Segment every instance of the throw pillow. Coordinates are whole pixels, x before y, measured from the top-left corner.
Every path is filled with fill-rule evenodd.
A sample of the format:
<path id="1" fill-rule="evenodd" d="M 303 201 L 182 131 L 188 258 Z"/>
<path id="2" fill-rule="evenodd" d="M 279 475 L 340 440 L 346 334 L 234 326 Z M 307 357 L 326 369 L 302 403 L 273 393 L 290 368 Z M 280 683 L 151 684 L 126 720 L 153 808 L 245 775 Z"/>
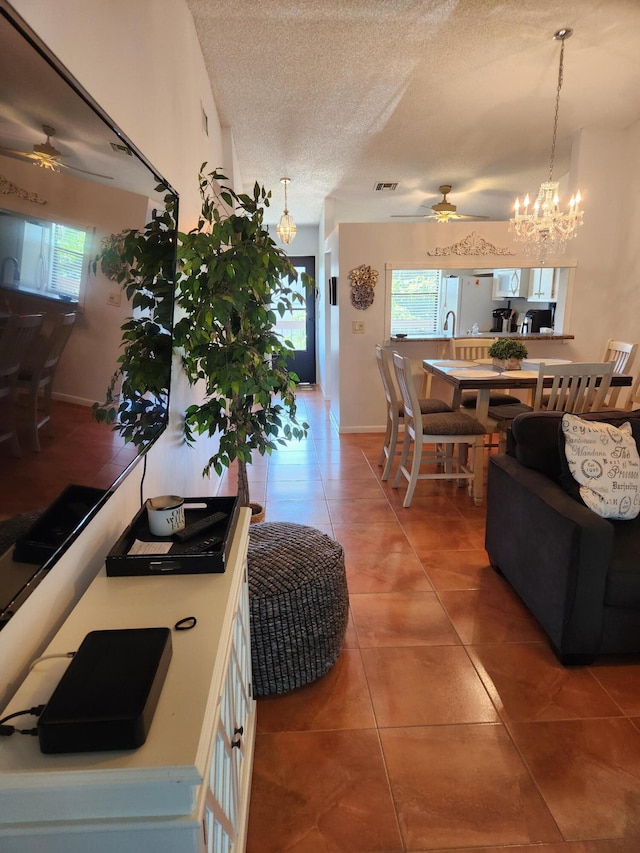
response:
<path id="1" fill-rule="evenodd" d="M 565 413 L 562 418 L 561 431 L 564 438 L 564 453 L 569 472 L 578 485 L 579 496 L 588 507 L 602 517 L 623 520 L 635 519 L 640 512 L 640 458 L 630 423 L 626 422 L 618 428 L 609 424 L 585 420 L 575 415 Z"/>

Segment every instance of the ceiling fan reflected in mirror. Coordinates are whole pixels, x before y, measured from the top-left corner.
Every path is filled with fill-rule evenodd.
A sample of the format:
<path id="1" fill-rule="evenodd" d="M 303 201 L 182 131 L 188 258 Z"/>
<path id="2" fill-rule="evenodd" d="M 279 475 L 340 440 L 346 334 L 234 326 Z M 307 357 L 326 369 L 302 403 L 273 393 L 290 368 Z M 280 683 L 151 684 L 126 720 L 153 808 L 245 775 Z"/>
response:
<path id="1" fill-rule="evenodd" d="M 457 206 L 448 201 L 447 197 L 451 190 L 451 185 L 441 185 L 438 190 L 443 196 L 442 200 L 428 208 L 432 212 L 422 214 L 392 215 L 396 218 L 419 218 L 434 219 L 438 222 L 445 223 L 451 220 L 489 220 L 489 216 L 462 214 L 457 212 Z"/>
<path id="2" fill-rule="evenodd" d="M 55 128 L 45 124 L 42 128 L 47 140 L 42 143 L 34 144 L 31 153 L 0 146 L 0 153 L 19 159 L 25 159 L 30 160 L 36 165 L 54 172 L 59 172 L 64 169 L 68 169 L 101 178 L 113 180 L 113 177 L 82 169 L 62 161 L 62 153 L 51 143 L 51 139 L 55 134 Z"/>

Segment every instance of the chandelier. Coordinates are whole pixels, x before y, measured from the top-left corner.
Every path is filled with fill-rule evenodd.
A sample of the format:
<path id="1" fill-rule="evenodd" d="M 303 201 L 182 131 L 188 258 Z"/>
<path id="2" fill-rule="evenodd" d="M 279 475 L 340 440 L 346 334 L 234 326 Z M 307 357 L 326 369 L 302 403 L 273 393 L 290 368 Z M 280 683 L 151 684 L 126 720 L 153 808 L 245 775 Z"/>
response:
<path id="1" fill-rule="evenodd" d="M 570 198 L 568 212 L 561 212 L 559 205 L 558 182 L 553 180 L 553 175 L 560 97 L 563 80 L 563 73 L 565 40 L 572 35 L 573 29 L 564 28 L 554 33 L 554 39 L 561 41 L 561 46 L 553 131 L 548 181 L 541 183 L 538 194 L 532 209 L 528 193 L 522 203 L 517 197 L 514 207 L 515 213 L 510 222 L 509 228 L 515 235 L 514 239 L 525 244 L 524 249 L 530 253 L 537 253 L 542 263 L 549 252 L 563 252 L 568 241 L 576 236 L 578 227 L 582 224 L 583 212 L 580 208 L 581 196 L 579 191 Z"/>
<path id="2" fill-rule="evenodd" d="M 292 243 L 295 238 L 297 232 L 297 228 L 291 216 L 289 215 L 287 199 L 287 185 L 290 181 L 288 177 L 281 178 L 281 183 L 284 184 L 284 211 L 276 228 L 276 232 L 279 238 L 283 243 L 288 244 Z"/>

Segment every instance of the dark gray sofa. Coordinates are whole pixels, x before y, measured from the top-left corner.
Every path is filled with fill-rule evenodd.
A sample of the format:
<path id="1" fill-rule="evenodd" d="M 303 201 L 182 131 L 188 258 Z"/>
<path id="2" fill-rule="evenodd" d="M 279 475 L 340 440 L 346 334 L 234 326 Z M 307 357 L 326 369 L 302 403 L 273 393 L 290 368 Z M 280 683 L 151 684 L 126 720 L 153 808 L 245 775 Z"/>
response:
<path id="1" fill-rule="evenodd" d="M 640 654 L 640 517 L 630 521 L 612 521 L 599 516 L 569 494 L 561 483 L 561 460 L 559 444 L 560 411 L 519 414 L 513 421 L 506 454 L 490 456 L 487 486 L 487 508 L 485 546 L 491 563 L 509 582 L 547 634 L 554 652 L 563 664 L 585 664 L 601 654 Z M 631 422 L 636 445 L 640 439 L 640 412 L 611 411 L 583 415 L 586 419 L 604 421 L 619 426 L 627 420 Z"/>

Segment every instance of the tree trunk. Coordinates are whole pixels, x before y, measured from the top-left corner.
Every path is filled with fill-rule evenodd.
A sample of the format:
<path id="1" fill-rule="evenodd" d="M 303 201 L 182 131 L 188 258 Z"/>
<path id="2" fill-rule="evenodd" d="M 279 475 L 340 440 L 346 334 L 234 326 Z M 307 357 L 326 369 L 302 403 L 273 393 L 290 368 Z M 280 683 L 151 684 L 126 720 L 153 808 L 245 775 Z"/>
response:
<path id="1" fill-rule="evenodd" d="M 250 502 L 249 497 L 249 489 L 247 473 L 247 466 L 245 461 L 238 460 L 238 493 L 239 505 L 242 507 L 248 507 Z"/>

